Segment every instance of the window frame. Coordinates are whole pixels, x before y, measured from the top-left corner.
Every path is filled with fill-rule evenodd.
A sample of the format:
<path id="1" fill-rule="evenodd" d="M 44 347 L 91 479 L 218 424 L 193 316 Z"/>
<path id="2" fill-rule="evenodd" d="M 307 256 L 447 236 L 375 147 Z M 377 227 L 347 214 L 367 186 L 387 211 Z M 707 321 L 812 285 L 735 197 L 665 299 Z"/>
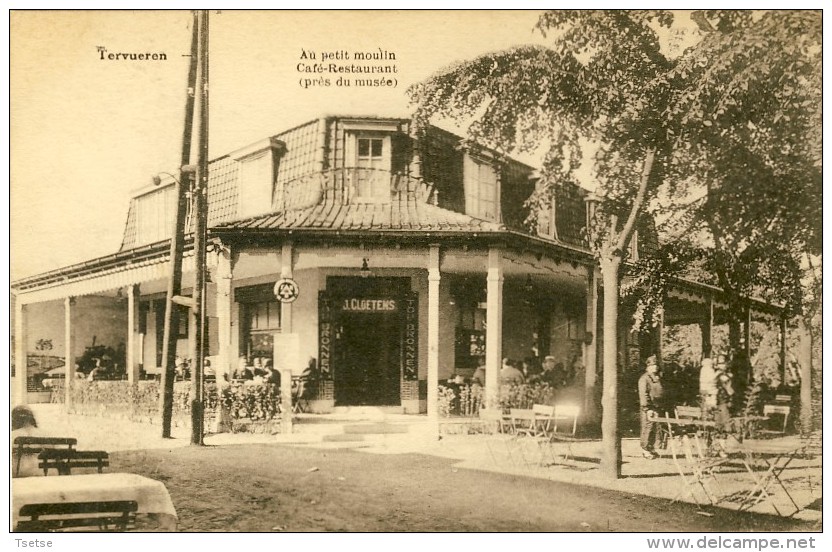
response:
<path id="1" fill-rule="evenodd" d="M 499 222 L 501 217 L 500 192 L 501 171 L 499 165 L 495 164 L 494 160 L 484 156 L 476 155 L 467 152 L 464 157 L 463 166 L 463 183 L 466 214 L 489 221 Z M 484 199 L 483 169 L 489 170 L 493 175 L 493 194 L 490 199 Z M 493 214 L 484 208 L 484 204 L 493 206 Z M 469 169 L 472 165 L 476 167 L 476 175 L 472 175 Z"/>
<path id="2" fill-rule="evenodd" d="M 391 202 L 392 192 L 391 186 L 392 164 L 392 133 L 388 132 L 361 130 L 347 130 L 347 145 L 345 159 L 345 167 L 349 169 L 356 169 L 353 186 L 352 200 L 357 203 L 374 203 L 383 204 Z M 361 169 L 366 169 L 371 176 L 376 170 L 379 180 L 368 184 L 370 194 L 364 189 L 359 181 Z M 368 155 L 360 155 L 360 145 L 363 140 L 369 141 Z M 373 148 L 374 142 L 381 142 L 381 155 L 373 155 Z"/>

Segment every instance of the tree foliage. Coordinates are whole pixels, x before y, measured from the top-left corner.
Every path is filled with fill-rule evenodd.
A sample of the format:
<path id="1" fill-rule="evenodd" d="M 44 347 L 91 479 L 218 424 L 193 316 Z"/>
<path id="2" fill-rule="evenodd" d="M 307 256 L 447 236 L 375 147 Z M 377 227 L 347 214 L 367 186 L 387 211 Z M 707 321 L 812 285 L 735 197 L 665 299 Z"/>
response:
<path id="1" fill-rule="evenodd" d="M 662 218 L 664 234 L 686 251 L 700 250 L 691 259 L 706 257 L 706 274 L 731 295 L 739 317 L 744 296 L 755 293 L 797 309 L 801 302 L 800 269 L 802 255 L 821 253 L 821 16 L 814 11 L 780 11 L 762 12 L 711 10 L 682 14 L 665 11 L 563 10 L 545 13 L 536 25 L 550 43 L 546 46 L 526 45 L 488 54 L 451 66 L 410 89 L 417 123 L 443 117 L 467 124 L 470 138 L 506 152 L 543 151 L 541 195 L 551 194 L 562 183 L 574 182 L 586 148 L 594 149 L 593 171 L 604 201 L 595 229 L 597 247 L 609 228 L 609 215 L 623 217 L 632 209 L 647 150 L 656 152 L 645 195 L 645 207 Z M 698 29 L 686 33 L 687 48 L 678 56 L 668 56 L 664 38 L 689 16 Z"/>

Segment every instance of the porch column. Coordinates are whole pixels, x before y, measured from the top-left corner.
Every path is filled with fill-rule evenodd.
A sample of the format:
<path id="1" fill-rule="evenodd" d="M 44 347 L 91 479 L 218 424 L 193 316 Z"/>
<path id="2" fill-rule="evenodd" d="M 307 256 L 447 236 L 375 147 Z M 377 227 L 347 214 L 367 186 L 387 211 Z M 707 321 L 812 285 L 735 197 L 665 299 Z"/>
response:
<path id="1" fill-rule="evenodd" d="M 128 382 L 132 385 L 138 383 L 140 376 L 140 365 L 139 360 L 141 357 L 139 350 L 141 344 L 141 340 L 139 330 L 139 303 L 140 289 L 139 285 L 131 285 L 127 287 L 127 321 L 128 319 L 126 354 L 126 369 L 128 378 Z"/>
<path id="2" fill-rule="evenodd" d="M 75 383 L 75 366 L 74 343 L 73 308 L 76 301 L 74 297 L 67 297 L 64 301 L 65 327 L 65 338 L 64 336 L 65 348 L 65 406 L 68 412 L 72 403 L 71 388 Z"/>
<path id="3" fill-rule="evenodd" d="M 487 283 L 486 344 L 486 379 L 484 403 L 490 408 L 496 407 L 499 399 L 499 374 L 502 358 L 502 304 L 503 286 L 502 249 L 491 247 L 488 254 Z"/>
<path id="4" fill-rule="evenodd" d="M 15 302 L 15 390 L 14 394 L 17 404 L 28 404 L 27 387 L 28 366 L 27 351 L 27 334 L 28 326 L 26 318 L 28 310 L 18 295 Z"/>
<path id="5" fill-rule="evenodd" d="M 439 326 L 440 308 L 439 296 L 441 276 L 440 269 L 440 250 L 438 245 L 431 245 L 429 254 L 428 277 L 428 351 L 427 366 L 428 370 L 427 385 L 427 411 L 429 420 L 434 423 L 438 423 L 439 413 L 438 409 L 439 361 L 439 342 L 440 330 Z"/>
<path id="6" fill-rule="evenodd" d="M 702 349 L 703 357 L 713 358 L 712 345 L 712 340 L 714 316 L 714 312 L 713 297 L 708 295 L 706 305 L 706 314 L 704 322 L 700 326 L 702 345 Z"/>
<path id="7" fill-rule="evenodd" d="M 218 355 L 218 365 L 214 368 L 218 384 L 225 382 L 224 375 L 229 375 L 229 380 L 232 373 L 235 356 L 232 351 L 233 272 L 232 274 L 231 252 L 223 248 L 218 254 L 216 272 L 216 302 L 219 346 Z"/>
<path id="8" fill-rule="evenodd" d="M 584 410 L 587 420 L 594 421 L 597 417 L 595 406 L 595 389 L 597 378 L 597 342 L 598 282 L 599 276 L 597 267 L 593 265 L 587 267 L 586 317 L 586 335 L 592 339 L 584 342 L 584 365 L 585 377 Z"/>
<path id="9" fill-rule="evenodd" d="M 293 246 L 292 242 L 286 242 L 282 245 L 281 254 L 281 278 L 293 278 Z M 292 333 L 292 309 L 293 303 L 282 303 L 281 310 L 281 328 L 283 333 Z"/>
<path id="10" fill-rule="evenodd" d="M 273 362 L 274 368 L 280 370 L 281 378 L 281 402 L 283 406 L 282 419 L 282 429 L 284 433 L 292 433 L 292 384 L 293 367 L 287 362 L 278 363 L 279 358 L 275 358 Z M 283 242 L 281 253 L 281 278 L 293 278 L 293 245 L 291 241 Z M 288 335 L 292 333 L 292 303 L 281 303 L 281 335 Z M 298 359 L 298 350 L 294 351 L 281 351 L 286 358 L 293 359 Z M 280 340 L 274 339 L 275 346 L 274 356 L 277 357 L 277 344 Z M 290 342 L 297 345 L 297 339 Z"/>
<path id="11" fill-rule="evenodd" d="M 785 383 L 786 373 L 786 355 L 787 351 L 786 342 L 786 318 L 781 315 L 779 326 L 779 349 L 780 377 L 781 387 L 783 387 Z"/>

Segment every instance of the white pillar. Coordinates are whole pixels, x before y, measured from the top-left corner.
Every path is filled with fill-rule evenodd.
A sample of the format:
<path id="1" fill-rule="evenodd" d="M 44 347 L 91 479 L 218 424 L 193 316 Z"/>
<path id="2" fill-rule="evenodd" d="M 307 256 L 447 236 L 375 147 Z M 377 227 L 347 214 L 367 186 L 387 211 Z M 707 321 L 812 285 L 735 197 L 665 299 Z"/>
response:
<path id="1" fill-rule="evenodd" d="M 292 242 L 286 242 L 282 245 L 281 256 L 281 278 L 293 279 L 293 246 Z M 281 325 L 282 333 L 292 333 L 292 303 L 283 303 L 281 309 Z"/>
<path id="2" fill-rule="evenodd" d="M 440 250 L 438 245 L 431 245 L 429 255 L 428 278 L 428 351 L 427 366 L 428 370 L 427 387 L 427 413 L 430 421 L 437 423 L 439 414 L 438 407 L 439 363 L 439 339 L 440 335 L 439 316 L 439 299 L 441 275 L 440 270 Z"/>
<path id="3" fill-rule="evenodd" d="M 485 403 L 489 408 L 496 407 L 499 397 L 499 373 L 502 362 L 502 321 L 503 285 L 502 252 L 500 248 L 489 248 L 487 275 L 486 352 L 486 370 Z"/>
<path id="4" fill-rule="evenodd" d="M 128 382 L 132 385 L 137 383 L 140 378 L 140 364 L 139 360 L 141 356 L 139 349 L 141 345 L 141 340 L 139 330 L 139 302 L 140 290 L 139 285 L 129 285 L 127 288 L 127 319 L 128 323 L 127 332 L 126 357 L 126 370 L 128 378 Z"/>
<path id="5" fill-rule="evenodd" d="M 27 391 L 27 378 L 28 374 L 27 357 L 27 332 L 28 326 L 26 318 L 27 312 L 26 306 L 18 295 L 15 302 L 15 392 L 14 394 L 17 404 L 27 404 L 28 400 Z"/>
<path id="6" fill-rule="evenodd" d="M 231 254 L 226 248 L 219 252 L 215 271 L 217 320 L 219 345 L 217 366 L 214 367 L 217 383 L 221 385 L 225 380 L 224 375 L 228 375 L 230 381 L 236 357 L 232 349 L 232 322 L 233 300 L 233 276 Z"/>
<path id="7" fill-rule="evenodd" d="M 282 429 L 284 433 L 292 433 L 292 390 L 291 386 L 294 367 L 285 363 L 281 363 L 277 357 L 279 353 L 277 345 L 279 340 L 274 338 L 275 346 L 273 366 L 277 369 L 281 366 L 281 402 L 283 406 L 282 421 Z M 286 242 L 282 244 L 281 255 L 281 278 L 293 278 L 293 242 Z M 281 303 L 281 334 L 292 334 L 292 303 Z"/>
<path id="8" fill-rule="evenodd" d="M 586 334 L 591 337 L 591 341 L 585 342 L 584 349 L 585 387 L 584 407 L 587 420 L 595 420 L 597 416 L 595 405 L 595 388 L 597 380 L 597 344 L 598 332 L 597 323 L 598 301 L 598 282 L 599 278 L 598 269 L 595 265 L 587 266 L 586 319 Z"/>
<path id="9" fill-rule="evenodd" d="M 68 413 L 72 403 L 71 392 L 71 388 L 75 381 L 75 366 L 74 343 L 73 308 L 76 300 L 72 297 L 67 297 L 64 301 L 65 327 L 65 405 Z"/>

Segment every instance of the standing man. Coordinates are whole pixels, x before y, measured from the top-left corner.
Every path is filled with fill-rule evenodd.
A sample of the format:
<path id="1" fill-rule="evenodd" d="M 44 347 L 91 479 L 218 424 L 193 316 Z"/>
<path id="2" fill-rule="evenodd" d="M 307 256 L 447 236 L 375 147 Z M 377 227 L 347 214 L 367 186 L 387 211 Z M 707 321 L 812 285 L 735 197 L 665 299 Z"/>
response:
<path id="1" fill-rule="evenodd" d="M 650 356 L 647 360 L 644 374 L 640 378 L 638 382 L 641 428 L 641 443 L 642 453 L 645 458 L 655 459 L 659 455 L 654 451 L 657 431 L 657 423 L 653 420 L 657 415 L 662 405 L 664 393 L 655 356 Z"/>

